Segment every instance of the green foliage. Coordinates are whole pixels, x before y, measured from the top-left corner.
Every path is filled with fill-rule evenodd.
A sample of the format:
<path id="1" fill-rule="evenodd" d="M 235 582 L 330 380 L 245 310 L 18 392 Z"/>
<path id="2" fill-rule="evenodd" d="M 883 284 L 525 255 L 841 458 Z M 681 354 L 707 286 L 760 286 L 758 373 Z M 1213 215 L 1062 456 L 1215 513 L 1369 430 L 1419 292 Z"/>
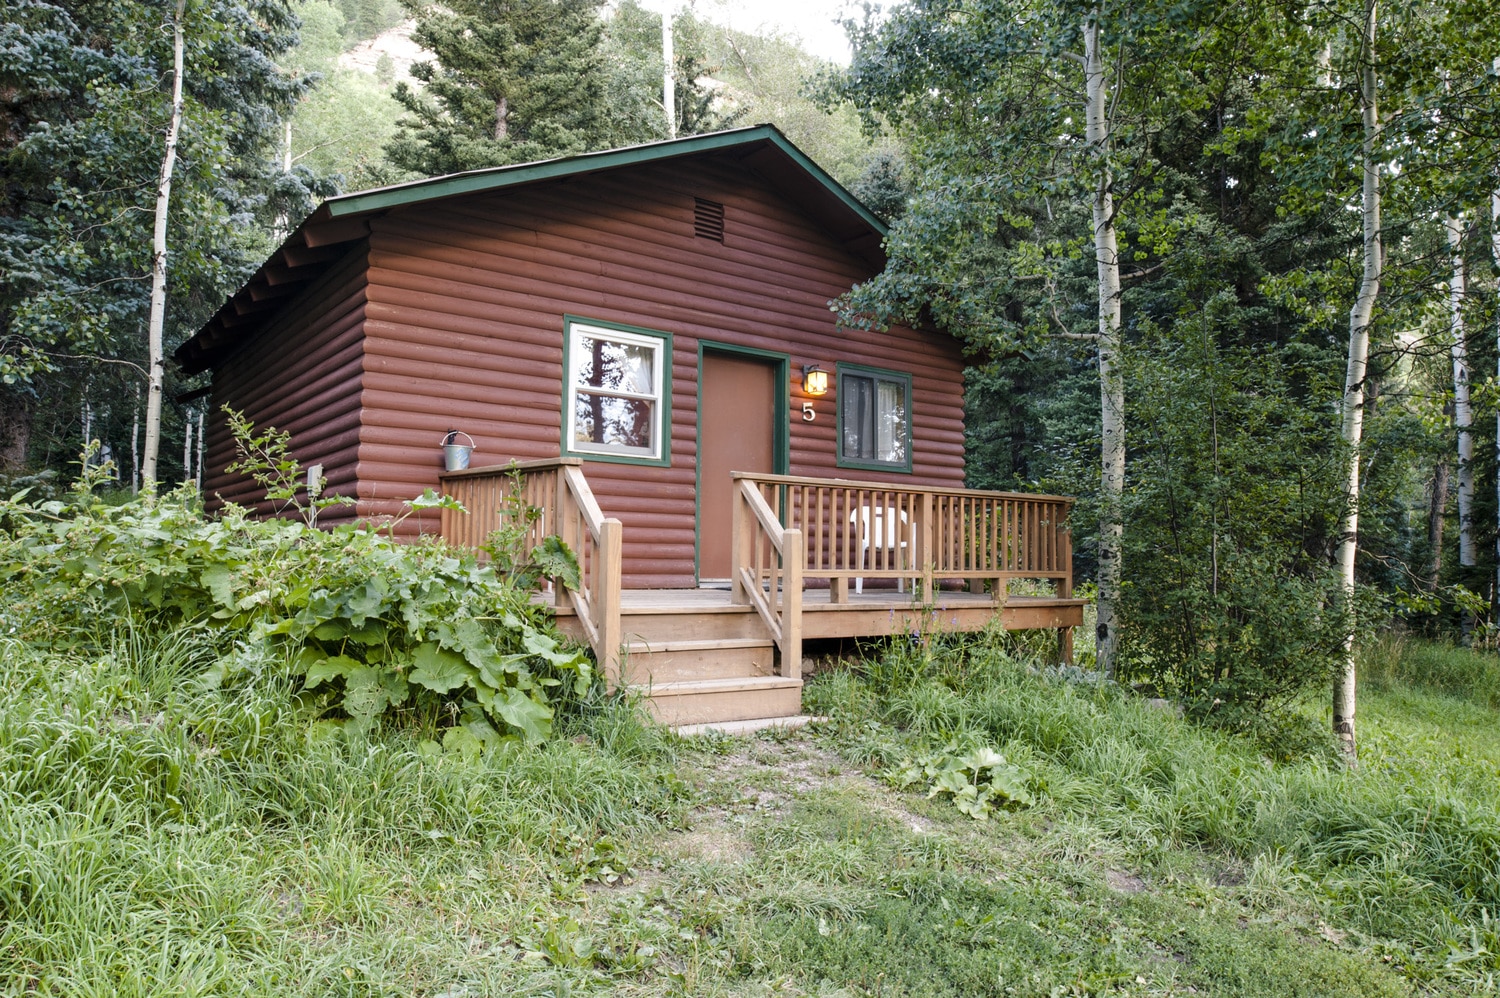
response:
<path id="1" fill-rule="evenodd" d="M 1027 775 L 992 747 L 967 739 L 950 741 L 943 747 L 906 761 L 889 776 L 895 785 L 902 788 L 925 783 L 929 786 L 928 799 L 946 794 L 958 810 L 976 820 L 985 821 L 997 807 L 1009 805 L 1024 807 L 1034 803 L 1034 799 L 1027 787 Z"/>
<path id="2" fill-rule="evenodd" d="M 1324 418 L 1301 400 L 1306 392 L 1331 392 L 1316 364 L 1288 362 L 1290 351 L 1268 356 L 1260 346 L 1235 346 L 1248 306 L 1204 289 L 1211 298 L 1197 315 L 1179 315 L 1171 333 L 1155 328 L 1130 356 L 1135 483 L 1126 505 L 1128 573 L 1123 602 L 1121 677 L 1149 682 L 1161 695 L 1183 703 L 1192 717 L 1232 728 L 1251 729 L 1333 676 L 1351 622 L 1329 561 L 1340 501 L 1337 460 L 1317 442 L 1324 431 Z M 1190 275 L 1178 275 L 1173 282 L 1142 291 L 1164 305 L 1196 294 Z"/>
<path id="3" fill-rule="evenodd" d="M 613 6 L 606 24 L 602 48 L 610 80 L 608 101 L 615 119 L 616 144 L 624 145 L 668 137 L 662 104 L 663 62 L 660 12 L 645 9 L 634 0 L 626 0 Z M 709 52 L 715 43 L 716 26 L 696 17 L 691 8 L 682 8 L 673 14 L 675 135 L 686 136 L 727 128 L 743 122 L 746 109 L 728 107 L 710 81 L 719 75 L 723 67 L 710 61 Z"/>
<path id="4" fill-rule="evenodd" d="M 61 468 L 93 437 L 113 446 L 117 459 L 128 453 L 144 387 L 152 221 L 169 108 L 173 4 L 118 2 L 54 3 L 41 0 L 6 0 L 0 8 L 0 92 L 7 94 L 0 116 L 0 160 L 5 182 L 0 198 L 0 443 L 6 465 Z M 301 216 L 332 188 L 301 166 L 283 174 L 273 153 L 281 135 L 280 123 L 311 82 L 304 74 L 282 72 L 273 61 L 296 41 L 297 22 L 284 0 L 205 0 L 186 5 L 184 109 L 168 222 L 166 349 L 195 330 L 264 257 L 275 220 Z M 181 405 L 165 405 L 160 476 L 176 480 L 184 422 L 193 417 Z M 168 370 L 167 399 L 180 392 Z"/>
<path id="5" fill-rule="evenodd" d="M 295 166 L 337 181 L 342 190 L 358 190 L 406 179 L 386 165 L 381 149 L 394 137 L 401 108 L 391 95 L 391 79 L 337 65 L 346 40 L 368 38 L 400 21 L 404 11 L 397 0 L 343 0 L 337 6 L 329 0 L 301 0 L 296 9 L 302 23 L 299 44 L 278 61 L 292 73 L 318 75 L 317 83 L 298 102 L 290 119 L 291 161 Z"/>
<path id="6" fill-rule="evenodd" d="M 714 29 L 707 44 L 708 61 L 719 68 L 713 77 L 724 85 L 718 92 L 725 113 L 736 115 L 735 120 L 750 123 L 767 122 L 775 124 L 793 143 L 842 184 L 851 185 L 859 180 L 882 154 L 894 155 L 901 143 L 891 137 L 862 134 L 860 114 L 850 104 L 831 105 L 815 97 L 816 81 L 831 68 L 828 64 L 804 51 L 794 39 L 779 35 L 760 35 L 723 28 Z"/>
<path id="7" fill-rule="evenodd" d="M 506 561 L 504 572 L 437 544 L 397 544 L 388 533 L 349 523 L 329 532 L 315 529 L 317 511 L 343 497 L 323 497 L 318 482 L 303 483 L 286 435 L 270 427 L 259 434 L 241 414 L 225 410 L 240 454 L 230 469 L 248 474 L 263 487 L 278 513 L 295 508 L 307 521 L 254 520 L 233 505 L 217 520 L 204 520 L 194 492 L 186 488 L 158 502 L 147 498 L 109 507 L 92 498 L 91 487 L 108 475 L 107 467 L 87 471 L 74 500 L 26 504 L 23 492 L 0 504 L 0 519 L 12 527 L 0 548 L 0 587 L 11 595 L 10 632 L 58 648 L 84 644 L 92 618 L 132 612 L 154 627 L 210 621 L 220 630 L 222 652 L 202 678 L 215 687 L 258 681 L 268 668 L 286 667 L 302 680 L 302 703 L 323 728 L 350 726 L 362 731 L 393 712 L 443 707 L 456 722 L 443 735 L 442 749 L 471 757 L 516 736 L 533 746 L 550 736 L 553 714 L 549 693 L 578 698 L 591 688 L 592 669 L 582 650 L 562 646 L 526 588 L 544 570 L 577 578 L 576 560 L 555 538 L 534 562 Z M 453 502 L 428 492 L 412 506 L 429 507 Z"/>
<path id="8" fill-rule="evenodd" d="M 412 74 L 425 85 L 419 89 L 399 82 L 394 95 L 405 111 L 398 134 L 386 150 L 392 165 L 425 176 L 577 154 L 609 145 L 610 113 L 604 102 L 606 73 L 599 53 L 602 0 L 460 0 L 440 5 L 411 0 L 407 8 L 418 18 L 413 38 L 436 57 L 434 61 L 414 63 Z"/>
<path id="9" fill-rule="evenodd" d="M 581 589 L 580 568 L 576 554 L 556 535 L 547 535 L 534 545 L 529 543 L 541 515 L 541 510 L 526 503 L 523 492 L 523 475 L 513 466 L 508 475 L 508 484 L 499 509 L 500 528 L 491 535 L 484 547 L 493 568 L 512 586 L 528 590 L 535 589 L 544 580 L 557 579 L 566 587 L 575 591 Z"/>
<path id="10" fill-rule="evenodd" d="M 268 427 L 258 435 L 251 421 L 241 413 L 226 406 L 223 410 L 228 428 L 236 444 L 237 457 L 225 468 L 228 473 L 246 474 L 264 490 L 266 500 L 271 503 L 273 514 L 280 515 L 290 510 L 300 510 L 309 526 L 315 526 L 319 510 L 336 505 L 353 505 L 355 500 L 343 495 L 324 495 L 322 481 L 310 473 L 305 479 L 301 466 L 290 453 L 290 434 Z M 306 504 L 299 502 L 299 495 L 307 495 Z"/>
<path id="11" fill-rule="evenodd" d="M 136 360 L 142 352 L 139 333 L 147 309 L 150 229 L 169 103 L 159 83 L 172 64 L 171 31 L 162 31 L 170 5 L 115 2 L 61 5 L 35 0 L 7 0 L 0 22 L 0 88 L 6 92 L 5 137 L 0 147 L 7 179 L 0 222 L 0 380 L 19 387 L 78 353 Z M 278 125 L 308 81 L 280 73 L 271 60 L 295 41 L 296 21 L 279 0 L 212 0 L 187 6 L 185 104 L 169 232 L 169 282 L 174 336 L 194 328 L 243 276 L 247 260 L 265 248 L 251 219 L 269 227 L 275 215 L 301 215 L 321 188 L 306 172 L 283 176 L 269 165 Z"/>
<path id="12" fill-rule="evenodd" d="M 336 0 L 337 9 L 342 15 L 342 30 L 346 38 L 353 41 L 369 39 L 399 24 L 406 15 L 400 0 Z"/>

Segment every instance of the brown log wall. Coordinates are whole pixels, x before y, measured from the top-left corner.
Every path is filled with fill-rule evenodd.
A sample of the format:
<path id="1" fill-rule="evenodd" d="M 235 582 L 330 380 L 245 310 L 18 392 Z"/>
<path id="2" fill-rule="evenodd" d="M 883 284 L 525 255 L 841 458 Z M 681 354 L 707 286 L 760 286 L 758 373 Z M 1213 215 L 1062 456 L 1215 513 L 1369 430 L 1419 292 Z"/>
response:
<path id="1" fill-rule="evenodd" d="M 329 493 L 354 496 L 357 459 L 360 444 L 363 325 L 366 302 L 366 254 L 362 245 L 301 294 L 277 316 L 272 325 L 215 368 L 205 452 L 205 493 L 211 511 L 229 502 L 270 511 L 263 501 L 263 490 L 247 477 L 223 470 L 236 456 L 222 407 L 226 405 L 246 414 L 259 430 L 271 426 L 291 434 L 291 452 L 304 468 L 322 463 Z M 356 516 L 354 506 L 332 506 L 319 515 L 323 523 Z"/>
<path id="2" fill-rule="evenodd" d="M 361 380 L 363 408 L 357 476 L 361 516 L 400 511 L 400 501 L 438 483 L 441 437 L 452 427 L 475 438 L 474 465 L 557 456 L 560 445 L 564 313 L 673 333 L 670 468 L 591 462 L 584 469 L 603 511 L 624 521 L 626 586 L 634 588 L 693 586 L 698 354 L 700 339 L 789 354 L 791 375 L 790 474 L 957 486 L 963 485 L 962 358 L 952 339 L 898 328 L 887 332 L 837 330 L 827 302 L 871 275 L 869 265 L 852 256 L 753 174 L 727 162 L 701 160 L 663 164 L 512 192 L 394 211 L 371 224 Z M 833 393 L 814 401 L 818 420 L 803 422 L 800 367 L 816 362 L 832 373 L 841 360 L 913 374 L 912 475 L 837 469 L 835 462 L 836 411 Z M 694 196 L 725 204 L 725 243 L 694 237 Z M 438 529 L 436 516 L 404 521 L 403 532 Z"/>

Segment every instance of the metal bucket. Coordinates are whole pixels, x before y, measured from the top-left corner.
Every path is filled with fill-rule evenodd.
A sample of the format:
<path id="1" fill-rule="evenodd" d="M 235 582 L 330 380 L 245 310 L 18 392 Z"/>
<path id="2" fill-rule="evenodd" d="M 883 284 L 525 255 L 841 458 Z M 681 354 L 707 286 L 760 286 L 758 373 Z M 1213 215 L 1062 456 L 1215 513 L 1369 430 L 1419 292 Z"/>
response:
<path id="1" fill-rule="evenodd" d="M 449 472 L 467 470 L 470 464 L 470 456 L 474 448 L 472 437 L 461 431 L 449 431 L 444 437 L 442 442 L 445 470 Z M 457 436 L 463 436 L 469 441 L 467 446 L 455 442 Z"/>

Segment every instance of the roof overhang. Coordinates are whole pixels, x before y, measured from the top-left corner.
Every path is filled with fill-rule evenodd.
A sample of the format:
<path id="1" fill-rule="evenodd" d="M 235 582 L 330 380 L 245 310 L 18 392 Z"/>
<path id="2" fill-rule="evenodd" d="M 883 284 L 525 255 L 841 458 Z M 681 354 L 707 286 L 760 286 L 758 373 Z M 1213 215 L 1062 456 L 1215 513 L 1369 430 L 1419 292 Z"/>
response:
<path id="1" fill-rule="evenodd" d="M 369 234 L 369 220 L 390 211 L 460 197 L 502 191 L 675 159 L 709 156 L 732 159 L 751 169 L 824 229 L 849 252 L 879 270 L 885 265 L 883 241 L 887 228 L 869 210 L 771 124 L 743 128 L 565 158 L 454 174 L 352 193 L 328 199 L 312 212 L 243 286 L 173 356 L 188 375 L 205 370 L 243 338 L 256 332 L 288 301 L 311 284 Z"/>

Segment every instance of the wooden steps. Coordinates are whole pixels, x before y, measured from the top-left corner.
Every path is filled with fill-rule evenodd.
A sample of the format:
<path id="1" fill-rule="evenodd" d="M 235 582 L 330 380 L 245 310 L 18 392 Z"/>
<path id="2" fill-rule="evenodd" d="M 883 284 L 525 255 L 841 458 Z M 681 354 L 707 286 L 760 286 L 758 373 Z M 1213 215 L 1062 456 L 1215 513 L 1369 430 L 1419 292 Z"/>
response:
<path id="1" fill-rule="evenodd" d="M 751 676 L 652 684 L 646 688 L 649 709 L 658 720 L 667 725 L 696 724 L 796 716 L 800 714 L 802 680 L 777 676 Z"/>
<path id="2" fill-rule="evenodd" d="M 623 681 L 632 685 L 660 684 L 698 679 L 722 679 L 738 677 L 761 677 L 774 675 L 775 645 L 769 638 L 732 638 L 652 642 L 638 640 L 626 645 L 621 667 Z"/>
<path id="3" fill-rule="evenodd" d="M 671 599 L 626 602 L 621 609 L 622 650 L 619 682 L 644 694 L 649 711 L 661 722 L 672 726 L 748 722 L 776 723 L 801 716 L 801 680 L 778 675 L 777 649 L 759 615 L 752 607 L 729 605 L 726 593 L 714 592 L 706 598 L 684 598 L 678 593 Z M 570 610 L 558 610 L 558 627 L 577 638 L 582 630 Z"/>

